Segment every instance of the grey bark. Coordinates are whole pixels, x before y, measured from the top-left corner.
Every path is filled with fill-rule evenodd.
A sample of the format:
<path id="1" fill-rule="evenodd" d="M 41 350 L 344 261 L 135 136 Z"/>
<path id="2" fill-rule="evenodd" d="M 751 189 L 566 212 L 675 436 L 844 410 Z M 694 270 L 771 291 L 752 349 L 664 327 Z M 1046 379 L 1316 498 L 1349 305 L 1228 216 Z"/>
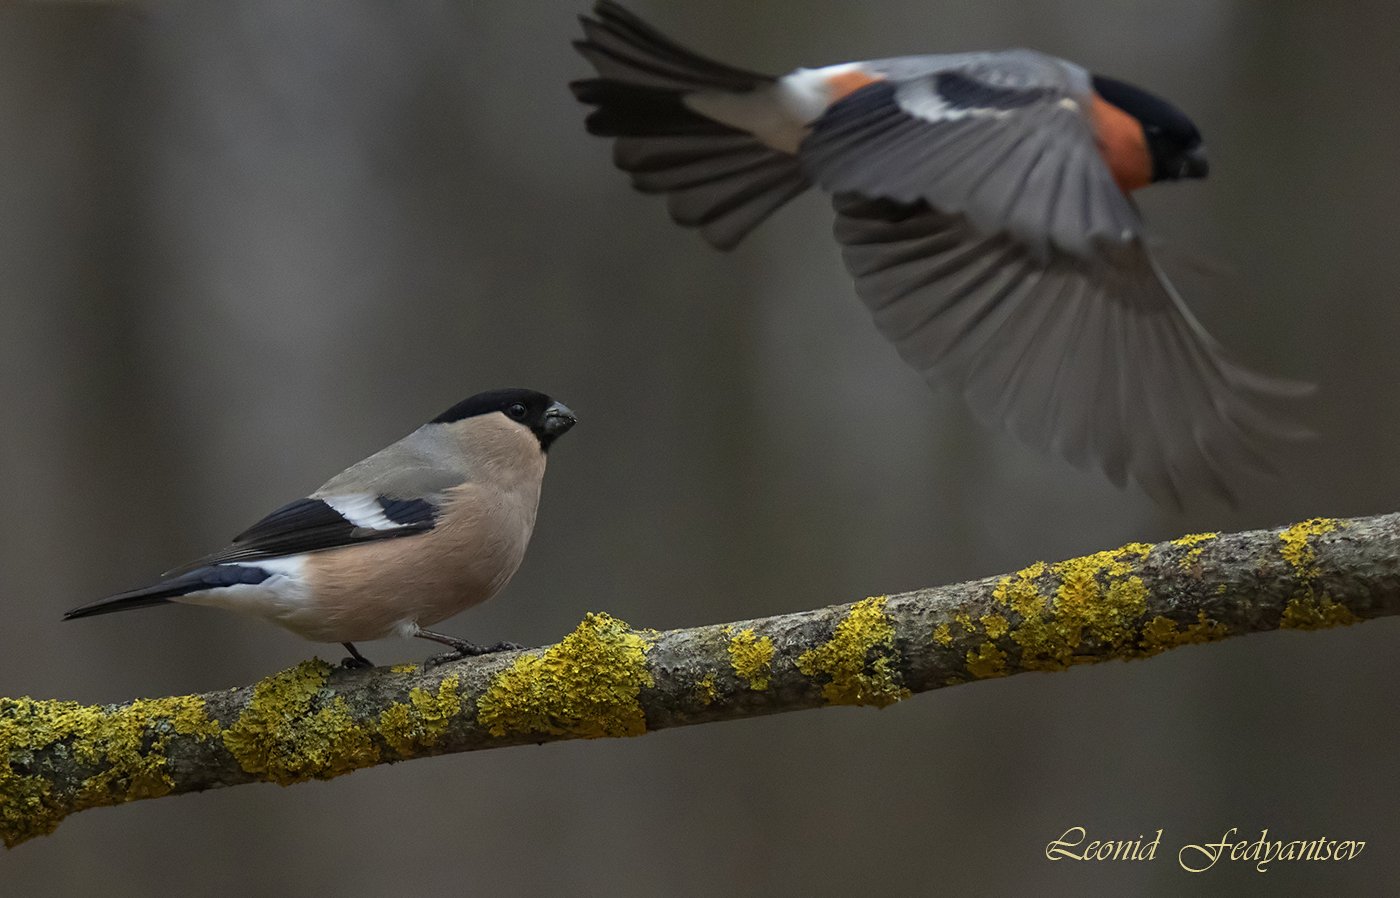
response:
<path id="1" fill-rule="evenodd" d="M 636 630 L 605 615 L 591 615 L 557 646 L 467 659 L 427 670 L 414 666 L 345 671 L 316 660 L 240 689 L 101 707 L 26 699 L 0 699 L 0 827 L 7 846 L 50 831 L 69 813 L 91 807 L 258 781 L 287 784 L 409 758 L 582 737 L 637 735 L 664 728 L 842 704 L 883 706 L 916 693 L 978 679 L 1108 660 L 1146 657 L 1177 646 L 1287 627 L 1306 629 L 1346 624 L 1400 612 L 1400 514 L 1344 520 L 1316 519 L 1282 529 L 1192 536 L 1152 546 L 1137 544 L 1055 564 L 1036 563 L 1018 573 L 789 614 L 664 632 Z"/>

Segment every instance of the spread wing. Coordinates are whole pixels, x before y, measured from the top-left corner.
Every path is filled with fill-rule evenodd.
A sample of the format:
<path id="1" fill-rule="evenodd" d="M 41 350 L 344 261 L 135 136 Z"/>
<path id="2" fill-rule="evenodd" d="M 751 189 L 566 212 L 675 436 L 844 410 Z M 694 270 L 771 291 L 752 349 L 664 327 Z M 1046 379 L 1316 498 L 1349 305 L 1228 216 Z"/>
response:
<path id="1" fill-rule="evenodd" d="M 1086 72 L 1065 62 L 1029 50 L 950 58 L 949 67 L 908 76 L 892 66 L 885 79 L 861 88 L 834 104 L 815 122 L 799 153 L 811 179 L 833 193 L 852 193 L 909 203 L 922 202 L 947 213 L 961 213 L 981 233 L 1006 233 L 1042 260 L 1056 250 L 1089 257 L 1100 243 L 1126 244 L 1142 236 L 1142 221 L 1131 201 L 1120 191 L 1098 149 L 1090 117 L 1092 93 Z"/>
<path id="2" fill-rule="evenodd" d="M 964 217 L 929 207 L 846 195 L 836 197 L 836 236 L 859 293 L 881 330 L 910 364 L 932 378 L 955 384 L 981 418 L 1003 425 L 1030 446 L 1057 451 L 1080 467 L 1096 462 L 1119 486 L 1130 476 L 1158 501 L 1180 507 L 1182 494 L 1202 488 L 1233 502 L 1232 475 L 1242 468 L 1269 469 L 1257 445 L 1266 438 L 1302 436 L 1305 432 L 1273 422 L 1255 407 L 1257 397 L 1299 395 L 1310 387 L 1262 377 L 1231 362 L 1186 307 L 1141 240 L 1103 246 L 1088 259 L 1052 247 L 1044 260 L 1006 234 L 985 235 Z"/>

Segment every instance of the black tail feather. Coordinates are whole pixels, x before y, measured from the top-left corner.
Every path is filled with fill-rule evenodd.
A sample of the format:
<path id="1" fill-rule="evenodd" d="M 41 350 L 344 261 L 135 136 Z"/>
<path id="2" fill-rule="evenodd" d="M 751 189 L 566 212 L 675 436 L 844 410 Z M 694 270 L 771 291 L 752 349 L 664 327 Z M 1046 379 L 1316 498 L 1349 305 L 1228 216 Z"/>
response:
<path id="1" fill-rule="evenodd" d="M 575 42 L 575 48 L 592 60 L 594 52 L 606 55 L 610 61 L 622 67 L 636 70 L 639 76 L 671 80 L 673 88 L 693 89 L 712 88 L 740 91 L 752 90 L 756 85 L 773 82 L 773 77 L 763 73 L 733 67 L 704 57 L 676 43 L 617 3 L 602 0 L 593 7 L 597 21 L 581 15 L 580 20 L 585 32 L 585 40 Z"/>
<path id="2" fill-rule="evenodd" d="M 594 107 L 586 121 L 587 130 L 594 135 L 617 138 L 613 161 L 632 176 L 633 185 L 642 192 L 668 194 L 668 206 L 674 221 L 697 229 L 716 248 L 729 249 L 778 208 L 810 186 L 795 156 L 769 147 L 752 134 L 721 123 L 692 110 L 684 98 L 697 91 L 746 93 L 775 81 L 771 76 L 719 64 L 677 45 L 615 3 L 604 0 L 594 7 L 598 20 L 582 17 L 586 38 L 574 45 L 602 76 L 573 82 L 570 86 L 577 100 Z"/>
<path id="3" fill-rule="evenodd" d="M 159 582 L 150 586 L 117 594 L 71 610 L 64 614 L 63 621 L 170 603 L 175 598 L 193 593 L 240 585 L 256 585 L 268 579 L 272 573 L 263 568 L 247 564 L 222 564 L 199 568 Z"/>
<path id="4" fill-rule="evenodd" d="M 606 79 L 596 78 L 572 82 L 569 87 L 580 102 L 596 107 L 586 120 L 588 133 L 600 136 L 658 136 L 734 135 L 743 133 L 707 118 L 689 109 L 683 102 L 683 93 L 675 90 L 642 86 Z"/>
<path id="5" fill-rule="evenodd" d="M 182 594 L 176 591 L 154 587 L 144 590 L 140 590 L 113 596 L 70 610 L 63 615 L 63 621 L 170 603 L 172 596 Z"/>

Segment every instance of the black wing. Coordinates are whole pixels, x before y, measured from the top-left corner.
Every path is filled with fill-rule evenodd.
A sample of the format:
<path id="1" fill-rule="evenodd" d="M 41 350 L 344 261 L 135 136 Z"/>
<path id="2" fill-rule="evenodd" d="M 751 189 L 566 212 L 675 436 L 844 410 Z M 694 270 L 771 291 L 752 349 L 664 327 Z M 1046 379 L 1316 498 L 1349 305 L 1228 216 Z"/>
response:
<path id="1" fill-rule="evenodd" d="M 432 500 L 420 498 L 406 499 L 364 494 L 358 495 L 298 499 L 276 510 L 237 536 L 227 548 L 187 565 L 169 572 L 165 576 L 175 575 L 208 565 L 271 558 L 318 551 L 366 542 L 412 535 L 432 530 L 437 518 L 438 507 Z"/>
<path id="2" fill-rule="evenodd" d="M 907 203 L 925 202 L 943 212 L 963 214 L 983 234 L 1006 233 L 1042 260 L 1055 250 L 1090 257 L 1099 243 L 1126 244 L 1142 236 L 1142 222 L 1132 202 L 1120 191 L 1097 147 L 1088 114 L 1071 73 L 1057 61 L 1028 51 L 907 79 L 876 82 L 833 104 L 814 124 L 799 153 L 805 170 L 814 181 L 832 193 L 853 193 Z"/>

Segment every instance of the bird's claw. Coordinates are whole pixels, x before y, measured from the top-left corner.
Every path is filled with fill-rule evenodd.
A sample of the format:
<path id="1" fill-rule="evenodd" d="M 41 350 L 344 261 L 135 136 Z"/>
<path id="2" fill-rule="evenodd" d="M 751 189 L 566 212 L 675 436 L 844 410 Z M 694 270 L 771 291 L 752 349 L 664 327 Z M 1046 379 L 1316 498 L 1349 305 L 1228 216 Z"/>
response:
<path id="1" fill-rule="evenodd" d="M 422 665 L 422 670 L 427 671 L 444 664 L 459 660 L 465 656 L 460 653 L 454 651 L 431 656 L 425 659 Z"/>
<path id="2" fill-rule="evenodd" d="M 432 656 L 426 659 L 423 664 L 423 669 L 427 670 L 448 663 L 470 657 L 475 657 L 507 651 L 515 651 L 522 650 L 524 646 L 510 642 L 499 642 L 490 646 L 481 646 L 462 640 L 452 642 L 453 651 Z"/>
<path id="3" fill-rule="evenodd" d="M 351 656 L 346 656 L 340 663 L 341 668 L 347 670 L 367 669 L 375 667 L 373 663 L 367 659 L 363 658 L 358 658 Z"/>

